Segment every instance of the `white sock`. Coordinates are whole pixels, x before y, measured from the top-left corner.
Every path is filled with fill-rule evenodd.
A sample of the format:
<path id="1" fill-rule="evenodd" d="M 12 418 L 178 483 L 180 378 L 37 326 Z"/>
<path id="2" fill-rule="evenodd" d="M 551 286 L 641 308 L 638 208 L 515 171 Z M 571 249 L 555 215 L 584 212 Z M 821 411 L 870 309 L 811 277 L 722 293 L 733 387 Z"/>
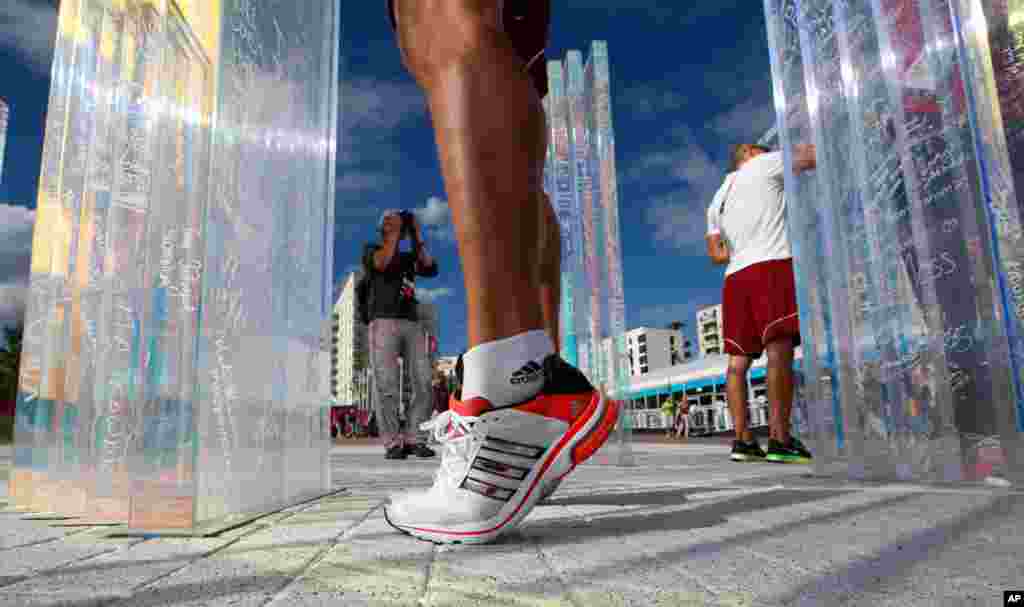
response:
<path id="1" fill-rule="evenodd" d="M 539 392 L 543 385 L 543 362 L 546 357 L 554 353 L 553 343 L 545 331 L 534 330 L 511 337 L 481 344 L 470 349 L 463 356 L 463 371 L 462 400 L 479 396 L 487 399 L 495 406 L 509 405 L 526 400 Z"/>

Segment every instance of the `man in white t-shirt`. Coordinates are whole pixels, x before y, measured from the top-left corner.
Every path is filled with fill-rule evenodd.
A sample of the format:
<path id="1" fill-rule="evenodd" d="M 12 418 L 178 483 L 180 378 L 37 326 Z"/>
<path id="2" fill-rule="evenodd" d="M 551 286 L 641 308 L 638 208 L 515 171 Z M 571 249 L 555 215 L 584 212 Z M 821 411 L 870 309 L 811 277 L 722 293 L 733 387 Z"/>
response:
<path id="1" fill-rule="evenodd" d="M 793 363 L 794 351 L 800 340 L 791 249 L 788 238 L 783 180 L 783 154 L 755 144 L 741 144 L 734 149 L 732 172 L 727 175 L 708 209 L 707 252 L 715 265 L 727 265 L 723 293 L 723 329 L 726 353 L 730 356 L 727 374 L 727 398 L 737 434 L 730 457 L 736 461 L 768 460 L 777 462 L 808 463 L 812 456 L 800 442 L 790 435 L 790 417 L 794 392 Z M 752 361 L 767 351 L 767 388 L 771 406 L 770 435 L 767 452 L 762 450 L 748 428 L 747 375 Z M 815 151 L 813 145 L 795 146 L 794 169 L 797 173 L 815 168 Z"/>

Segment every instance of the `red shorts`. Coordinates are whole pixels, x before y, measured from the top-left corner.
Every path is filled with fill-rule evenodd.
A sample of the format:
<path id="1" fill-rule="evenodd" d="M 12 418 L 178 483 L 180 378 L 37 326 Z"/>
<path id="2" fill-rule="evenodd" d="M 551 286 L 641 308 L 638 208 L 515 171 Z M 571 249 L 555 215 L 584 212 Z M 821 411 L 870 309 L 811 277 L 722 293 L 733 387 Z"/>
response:
<path id="1" fill-rule="evenodd" d="M 723 329 L 726 354 L 742 355 L 758 358 L 763 351 L 766 344 L 781 338 L 792 338 L 795 347 L 801 344 L 792 259 L 766 261 L 754 264 L 726 277 L 723 294 Z"/>
<path id="2" fill-rule="evenodd" d="M 547 66 L 544 52 L 548 42 L 548 33 L 551 15 L 550 0 L 497 0 L 501 6 L 502 26 L 516 52 L 526 65 L 526 69 L 540 97 L 545 97 L 548 92 Z M 394 0 L 387 0 L 389 15 L 393 28 L 397 29 L 394 7 Z"/>

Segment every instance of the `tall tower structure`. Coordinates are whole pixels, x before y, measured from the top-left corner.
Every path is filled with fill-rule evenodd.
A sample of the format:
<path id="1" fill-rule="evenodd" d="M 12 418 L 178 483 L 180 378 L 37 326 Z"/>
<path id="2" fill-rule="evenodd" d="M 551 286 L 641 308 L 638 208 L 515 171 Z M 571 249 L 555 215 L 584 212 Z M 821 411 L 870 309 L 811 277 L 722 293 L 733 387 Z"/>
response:
<path id="1" fill-rule="evenodd" d="M 611 109 L 610 76 L 607 42 L 595 41 L 590 44 L 590 57 L 584 62 L 581 51 L 569 50 L 564 61 L 548 61 L 549 93 L 544 101 L 550 132 L 545 181 L 560 226 L 562 257 L 562 308 L 560 312 L 561 356 L 578 367 L 599 389 L 619 400 L 624 397 L 628 384 L 625 356 L 625 324 L 614 129 Z M 620 465 L 630 463 L 624 424 L 619 423 Z M 605 338 L 610 338 L 610 347 L 602 347 Z"/>
<path id="2" fill-rule="evenodd" d="M 3 183 L 3 170 L 4 166 L 5 150 L 10 113 L 8 105 L 4 99 L 0 98 L 0 183 Z"/>

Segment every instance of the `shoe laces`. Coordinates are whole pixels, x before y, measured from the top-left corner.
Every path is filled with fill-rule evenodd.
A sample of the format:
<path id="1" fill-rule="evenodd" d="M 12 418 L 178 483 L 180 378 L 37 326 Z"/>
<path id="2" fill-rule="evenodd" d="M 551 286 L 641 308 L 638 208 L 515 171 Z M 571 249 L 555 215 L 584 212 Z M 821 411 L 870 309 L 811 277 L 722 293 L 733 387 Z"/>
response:
<path id="1" fill-rule="evenodd" d="M 420 428 L 425 431 L 432 431 L 434 437 L 442 451 L 441 463 L 434 477 L 434 486 L 441 488 L 453 488 L 459 484 L 467 472 L 471 457 L 475 454 L 476 448 L 485 439 L 486 431 L 479 416 L 465 416 L 448 409 L 431 420 L 421 424 Z"/>

